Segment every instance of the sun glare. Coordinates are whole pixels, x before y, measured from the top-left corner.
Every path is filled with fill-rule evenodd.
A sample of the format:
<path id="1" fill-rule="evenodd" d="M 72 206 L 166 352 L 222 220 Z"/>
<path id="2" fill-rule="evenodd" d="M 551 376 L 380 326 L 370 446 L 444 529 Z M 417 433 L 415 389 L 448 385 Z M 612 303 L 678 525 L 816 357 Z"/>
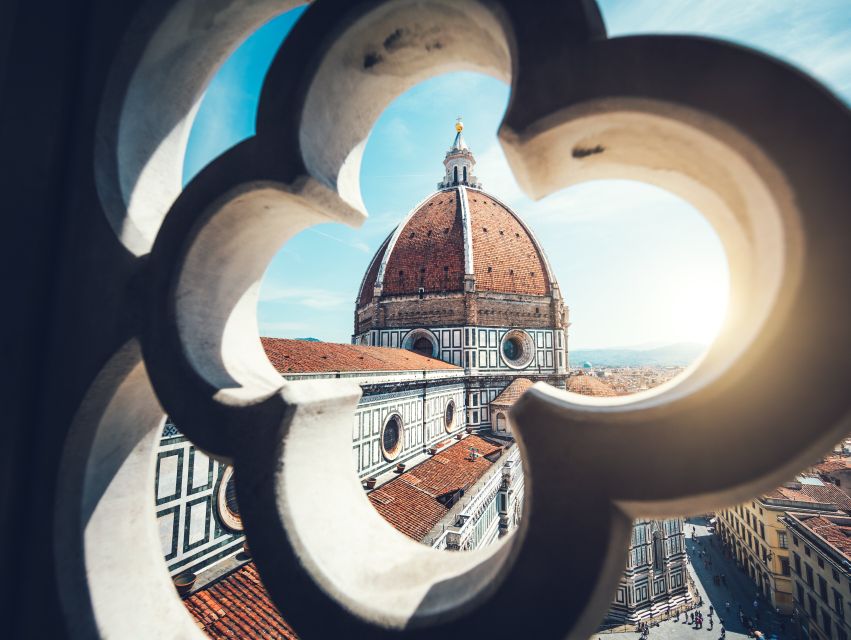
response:
<path id="1" fill-rule="evenodd" d="M 723 323 L 727 311 L 729 283 L 726 273 L 702 274 L 696 278 L 686 287 L 674 294 L 666 292 L 670 305 L 667 311 L 671 319 L 670 325 L 678 328 L 680 334 L 671 338 L 683 342 L 695 342 L 708 345 L 715 339 Z"/>

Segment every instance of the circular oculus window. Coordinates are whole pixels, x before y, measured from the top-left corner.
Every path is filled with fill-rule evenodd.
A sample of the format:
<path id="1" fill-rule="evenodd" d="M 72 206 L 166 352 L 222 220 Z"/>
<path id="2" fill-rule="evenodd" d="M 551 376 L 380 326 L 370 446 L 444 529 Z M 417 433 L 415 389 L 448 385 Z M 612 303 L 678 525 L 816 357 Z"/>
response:
<path id="1" fill-rule="evenodd" d="M 514 329 L 508 332 L 502 338 L 500 349 L 503 361 L 510 367 L 516 369 L 522 369 L 529 365 L 533 360 L 535 351 L 533 339 L 526 331 Z"/>
<path id="2" fill-rule="evenodd" d="M 233 467 L 228 466 L 224 471 L 217 490 L 217 509 L 219 517 L 225 527 L 233 531 L 243 531 L 243 526 L 236 497 L 235 481 L 233 471 Z"/>
<path id="3" fill-rule="evenodd" d="M 455 426 L 456 418 L 456 409 L 454 400 L 450 400 L 447 404 L 445 410 L 444 417 L 445 430 L 450 433 Z"/>
<path id="4" fill-rule="evenodd" d="M 397 414 L 392 414 L 385 423 L 381 433 L 381 441 L 382 453 L 387 460 L 393 460 L 398 456 L 402 448 L 402 426 L 401 417 Z"/>

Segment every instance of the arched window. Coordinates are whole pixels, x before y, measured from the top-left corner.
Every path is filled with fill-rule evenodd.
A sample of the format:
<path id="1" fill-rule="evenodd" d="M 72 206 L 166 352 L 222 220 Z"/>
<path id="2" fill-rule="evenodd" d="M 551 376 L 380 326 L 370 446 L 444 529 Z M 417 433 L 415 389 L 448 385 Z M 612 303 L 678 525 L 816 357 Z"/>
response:
<path id="1" fill-rule="evenodd" d="M 497 419 L 496 426 L 498 431 L 507 431 L 506 419 L 504 413 L 497 413 Z"/>
<path id="2" fill-rule="evenodd" d="M 411 349 L 414 352 L 420 355 L 431 357 L 433 354 L 432 342 L 425 337 L 419 337 L 414 343 Z"/>
<path id="3" fill-rule="evenodd" d="M 468 180 L 467 169 L 467 168 L 465 165 L 463 168 L 463 182 L 466 184 Z"/>
<path id="4" fill-rule="evenodd" d="M 458 184 L 458 168 L 459 167 L 455 166 L 453 171 L 454 177 L 454 184 Z"/>
<path id="5" fill-rule="evenodd" d="M 658 572 L 662 571 L 664 563 L 663 543 L 661 535 L 658 531 L 653 534 L 653 569 Z"/>

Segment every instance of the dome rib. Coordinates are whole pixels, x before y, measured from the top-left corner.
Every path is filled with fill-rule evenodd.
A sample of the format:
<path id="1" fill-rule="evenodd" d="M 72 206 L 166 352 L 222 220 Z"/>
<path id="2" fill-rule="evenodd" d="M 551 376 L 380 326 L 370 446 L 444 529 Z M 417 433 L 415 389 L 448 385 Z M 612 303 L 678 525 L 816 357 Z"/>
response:
<path id="1" fill-rule="evenodd" d="M 374 295 L 374 287 L 377 280 L 379 270 L 388 244 L 394 232 L 391 232 L 382 243 L 371 260 L 362 280 L 359 291 L 357 302 L 359 306 L 365 306 L 371 301 Z"/>
<path id="2" fill-rule="evenodd" d="M 412 208 L 402 221 L 384 241 L 370 263 L 362 283 L 358 299 L 359 306 L 364 307 L 372 301 L 376 291 L 385 296 L 403 296 L 424 293 L 451 293 L 465 291 L 465 278 L 474 278 L 476 291 L 507 294 L 547 296 L 558 286 L 543 250 L 532 232 L 519 216 L 500 200 L 478 189 L 459 185 L 433 193 Z"/>

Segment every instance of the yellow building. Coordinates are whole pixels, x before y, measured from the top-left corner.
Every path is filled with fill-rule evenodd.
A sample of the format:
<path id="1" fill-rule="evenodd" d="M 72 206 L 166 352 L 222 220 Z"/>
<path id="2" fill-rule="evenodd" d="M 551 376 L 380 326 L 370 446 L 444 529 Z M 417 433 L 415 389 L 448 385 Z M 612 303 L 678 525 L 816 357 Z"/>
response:
<path id="1" fill-rule="evenodd" d="M 851 511 L 851 499 L 836 486 L 814 477 L 801 477 L 797 481 L 787 483 L 771 492 L 735 507 L 717 513 L 717 527 L 719 536 L 738 563 L 750 577 L 758 591 L 779 611 L 790 616 L 795 609 L 789 550 L 789 537 L 783 517 L 788 510 L 798 513 L 821 515 L 845 515 L 845 511 Z"/>
<path id="2" fill-rule="evenodd" d="M 851 518 L 843 516 L 791 513 L 786 515 L 785 520 L 789 535 L 793 577 L 796 618 L 802 637 L 817 640 L 847 640 L 851 634 L 851 559 Z"/>

